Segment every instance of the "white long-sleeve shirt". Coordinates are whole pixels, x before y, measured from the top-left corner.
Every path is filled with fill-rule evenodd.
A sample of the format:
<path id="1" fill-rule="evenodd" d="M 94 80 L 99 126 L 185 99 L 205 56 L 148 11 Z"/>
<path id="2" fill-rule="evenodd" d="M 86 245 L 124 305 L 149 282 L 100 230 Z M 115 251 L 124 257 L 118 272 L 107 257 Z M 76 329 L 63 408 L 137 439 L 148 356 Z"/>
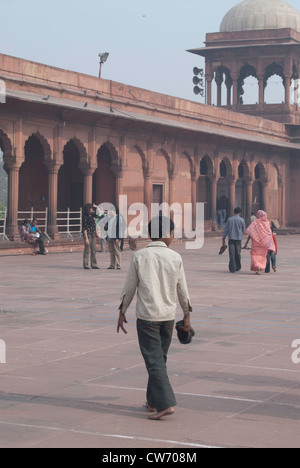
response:
<path id="1" fill-rule="evenodd" d="M 154 241 L 149 244 L 146 248 L 142 249 L 134 254 L 130 266 L 121 298 L 122 302 L 122 312 L 125 313 L 132 301 L 137 289 L 137 295 L 136 314 L 137 318 L 148 321 L 167 321 L 175 319 L 177 297 L 185 315 L 190 314 L 191 308 L 182 258 L 178 253 L 168 248 L 164 242 Z"/>

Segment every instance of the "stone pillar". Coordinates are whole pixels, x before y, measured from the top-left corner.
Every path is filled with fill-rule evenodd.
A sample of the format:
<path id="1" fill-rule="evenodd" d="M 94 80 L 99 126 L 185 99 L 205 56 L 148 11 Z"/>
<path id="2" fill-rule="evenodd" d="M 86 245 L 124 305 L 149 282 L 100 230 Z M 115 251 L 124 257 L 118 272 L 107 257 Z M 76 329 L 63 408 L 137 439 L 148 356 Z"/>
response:
<path id="1" fill-rule="evenodd" d="M 263 181 L 262 180 L 263 198 L 263 210 L 267 213 L 268 213 L 269 203 L 268 204 L 269 190 L 269 180 L 267 179 Z"/>
<path id="2" fill-rule="evenodd" d="M 147 169 L 144 169 L 144 203 L 147 208 L 148 212 L 148 221 L 150 221 L 151 217 L 151 213 L 152 193 L 152 177 L 153 171 L 150 171 L 148 167 Z"/>
<path id="3" fill-rule="evenodd" d="M 174 183 L 176 176 L 173 172 L 171 173 L 169 173 L 169 205 L 171 206 L 174 202 Z"/>
<path id="4" fill-rule="evenodd" d="M 195 227 L 196 223 L 196 213 L 197 193 L 197 180 L 196 171 L 194 171 L 191 176 L 191 193 L 192 213 L 192 222 L 193 228 Z"/>
<path id="5" fill-rule="evenodd" d="M 249 225 L 250 222 L 252 209 L 253 201 L 253 180 L 250 179 L 245 181 L 246 185 L 246 221 Z"/>
<path id="6" fill-rule="evenodd" d="M 96 169 L 88 168 L 90 169 L 85 169 L 83 173 L 84 178 L 84 182 L 83 195 L 84 205 L 88 203 L 96 203 L 96 200 L 92 200 L 92 192 L 93 174 L 95 170 Z"/>
<path id="7" fill-rule="evenodd" d="M 48 170 L 48 225 L 47 232 L 49 236 L 53 239 L 59 238 L 59 234 L 57 226 L 57 206 L 58 184 L 58 172 L 61 164 L 58 164 L 54 161 L 48 161 L 45 163 Z"/>
<path id="8" fill-rule="evenodd" d="M 233 216 L 235 207 L 236 193 L 236 183 L 237 179 L 235 177 L 231 177 L 228 181 L 229 181 L 229 203 L 230 209 L 229 207 L 230 213 L 229 211 L 229 216 Z"/>
<path id="9" fill-rule="evenodd" d="M 14 124 L 14 144 L 13 153 L 6 165 L 6 169 L 8 174 L 8 207 L 7 226 L 6 233 L 7 237 L 14 241 L 20 240 L 18 225 L 18 214 L 19 192 L 19 174 L 20 168 L 25 159 L 24 150 L 23 120 L 20 117 Z"/>
<path id="10" fill-rule="evenodd" d="M 217 212 L 216 214 L 217 202 L 217 179 L 215 175 L 210 175 L 208 176 L 211 184 L 211 201 L 210 199 L 211 207 L 211 212 L 212 226 L 212 230 L 216 230 L 217 223 L 216 222 L 216 218 Z"/>
<path id="11" fill-rule="evenodd" d="M 20 164 L 13 164 L 8 167 L 8 206 L 7 221 L 6 234 L 8 238 L 12 241 L 19 241 L 20 239 L 18 224 L 18 213 L 19 191 L 19 176 Z"/>

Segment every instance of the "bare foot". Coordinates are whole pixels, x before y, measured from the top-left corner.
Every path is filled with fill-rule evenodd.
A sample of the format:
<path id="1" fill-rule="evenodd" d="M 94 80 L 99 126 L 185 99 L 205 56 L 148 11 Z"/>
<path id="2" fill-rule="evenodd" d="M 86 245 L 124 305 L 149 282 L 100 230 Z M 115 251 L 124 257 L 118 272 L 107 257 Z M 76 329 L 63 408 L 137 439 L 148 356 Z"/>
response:
<path id="1" fill-rule="evenodd" d="M 274 272 L 278 271 L 277 270 L 275 266 L 272 267 Z"/>
<path id="2" fill-rule="evenodd" d="M 257 275 L 261 275 L 261 269 L 258 269 L 256 273 Z"/>
<path id="3" fill-rule="evenodd" d="M 148 410 L 150 412 L 154 413 L 156 412 L 156 408 L 152 407 L 147 403 L 149 402 L 145 402 L 145 406 Z"/>
<path id="4" fill-rule="evenodd" d="M 175 411 L 174 407 L 170 407 L 166 409 L 161 411 L 157 412 L 149 417 L 150 420 L 158 420 L 165 416 L 172 415 L 173 415 Z"/>

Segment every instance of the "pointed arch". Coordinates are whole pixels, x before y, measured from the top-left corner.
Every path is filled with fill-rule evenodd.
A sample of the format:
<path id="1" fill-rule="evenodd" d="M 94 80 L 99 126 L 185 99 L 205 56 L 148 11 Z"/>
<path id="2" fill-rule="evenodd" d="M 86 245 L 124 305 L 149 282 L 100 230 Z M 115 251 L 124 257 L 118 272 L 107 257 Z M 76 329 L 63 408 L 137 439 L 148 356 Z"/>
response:
<path id="1" fill-rule="evenodd" d="M 51 149 L 50 145 L 45 137 L 38 131 L 31 135 L 31 137 L 35 137 L 40 143 L 43 149 L 44 157 L 44 159 L 51 159 L 52 152 Z"/>
<path id="2" fill-rule="evenodd" d="M 202 157 L 200 161 L 200 175 L 212 175 L 214 171 L 213 163 L 212 160 L 209 155 L 206 155 Z"/>
<path id="3" fill-rule="evenodd" d="M 77 149 L 79 154 L 79 159 L 82 160 L 87 160 L 87 151 L 83 143 L 77 137 L 73 137 L 66 143 L 65 148 L 71 141 Z"/>
<path id="4" fill-rule="evenodd" d="M 93 198 L 94 202 L 98 204 L 103 203 L 110 203 L 116 206 L 116 178 L 115 174 L 113 170 L 118 163 L 118 153 L 115 147 L 111 142 L 107 141 L 101 145 L 97 153 L 97 167 L 93 175 Z"/>
<path id="5" fill-rule="evenodd" d="M 220 177 L 228 178 L 233 175 L 233 170 L 232 165 L 230 161 L 227 156 L 225 156 L 220 163 L 219 168 L 220 173 Z"/>
<path id="6" fill-rule="evenodd" d="M 47 169 L 44 163 L 47 155 L 51 154 L 50 147 L 40 133 L 37 132 L 28 137 L 24 146 L 25 158 L 20 168 L 19 175 L 19 211 L 26 211 L 33 207 L 37 211 L 44 211 L 48 205 L 48 179 L 49 177 Z"/>

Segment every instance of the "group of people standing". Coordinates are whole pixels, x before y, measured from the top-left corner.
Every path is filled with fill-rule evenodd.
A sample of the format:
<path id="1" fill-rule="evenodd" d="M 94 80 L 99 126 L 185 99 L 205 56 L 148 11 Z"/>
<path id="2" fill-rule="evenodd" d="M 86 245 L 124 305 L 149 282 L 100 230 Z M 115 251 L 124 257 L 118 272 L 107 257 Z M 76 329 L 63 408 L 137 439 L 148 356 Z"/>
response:
<path id="1" fill-rule="evenodd" d="M 276 237 L 269 220 L 266 212 L 260 209 L 255 215 L 252 215 L 252 221 L 247 229 L 245 221 L 241 216 L 241 209 L 237 207 L 234 211 L 234 216 L 230 217 L 227 222 L 223 234 L 223 244 L 224 246 L 227 235 L 229 240 L 229 268 L 230 272 L 234 273 L 241 270 L 241 255 L 242 243 L 244 232 L 248 237 L 244 247 L 246 249 L 251 239 L 252 242 L 251 252 L 251 265 L 250 269 L 260 276 L 263 271 L 269 274 L 271 263 L 274 272 L 276 272 L 276 257 L 278 250 Z"/>
<path id="2" fill-rule="evenodd" d="M 124 219 L 117 209 L 109 211 L 105 210 L 101 211 L 97 205 L 90 203 L 84 205 L 82 225 L 82 231 L 84 239 L 83 268 L 87 270 L 92 269 L 99 269 L 97 264 L 96 253 L 97 229 L 100 234 L 102 249 L 105 248 L 105 238 L 108 245 L 110 256 L 110 264 L 108 269 L 114 269 L 121 270 L 121 252 L 123 247 L 125 228 L 126 228 Z"/>

